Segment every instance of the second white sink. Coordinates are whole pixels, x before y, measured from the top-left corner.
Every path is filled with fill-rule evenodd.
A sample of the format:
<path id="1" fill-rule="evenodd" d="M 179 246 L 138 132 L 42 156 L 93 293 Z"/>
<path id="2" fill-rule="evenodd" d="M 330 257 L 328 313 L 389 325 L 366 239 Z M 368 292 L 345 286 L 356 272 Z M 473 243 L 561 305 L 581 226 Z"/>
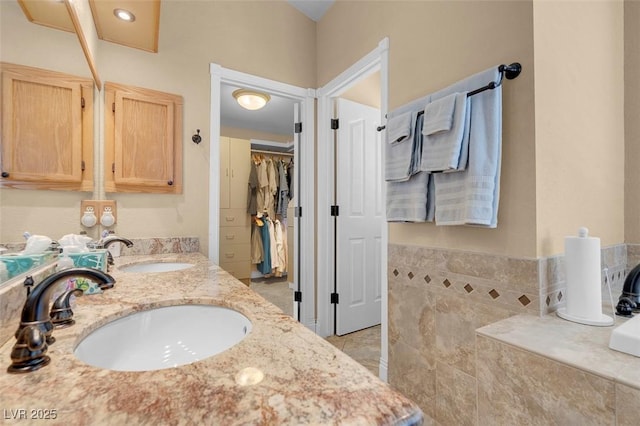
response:
<path id="1" fill-rule="evenodd" d="M 93 366 L 119 371 L 148 371 L 169 368 L 192 363 L 212 356 L 232 347 L 244 339 L 251 330 L 252 325 L 248 318 L 235 310 L 213 305 L 177 305 L 138 312 L 108 323 L 89 334 L 76 348 L 74 353 L 77 358 Z"/>

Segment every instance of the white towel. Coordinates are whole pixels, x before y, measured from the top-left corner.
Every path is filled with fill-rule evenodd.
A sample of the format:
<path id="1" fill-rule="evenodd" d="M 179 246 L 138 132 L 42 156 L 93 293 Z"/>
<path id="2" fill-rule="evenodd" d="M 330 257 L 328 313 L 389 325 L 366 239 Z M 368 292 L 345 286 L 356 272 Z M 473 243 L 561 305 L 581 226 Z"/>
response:
<path id="1" fill-rule="evenodd" d="M 431 135 L 438 132 L 449 131 L 452 127 L 456 105 L 456 94 L 452 94 L 429 103 L 425 106 L 424 113 L 424 124 L 422 130 L 422 134 L 426 136 Z"/>
<path id="2" fill-rule="evenodd" d="M 436 205 L 435 220 L 437 225 L 478 225 L 495 228 L 497 224 L 501 160 L 502 112 L 502 87 L 500 86 L 492 90 L 487 90 L 471 97 L 471 111 L 469 137 L 468 167 L 465 171 L 454 173 L 440 173 L 435 175 L 435 201 Z M 432 96 L 438 98 L 452 93 L 472 90 L 482 87 L 492 81 L 498 81 L 500 76 L 497 65 L 453 85 Z"/>
<path id="3" fill-rule="evenodd" d="M 425 118 L 422 133 L 424 137 L 422 147 L 421 163 L 420 170 L 430 172 L 453 171 L 464 170 L 467 162 L 470 115 L 468 111 L 470 103 L 465 92 L 451 94 L 433 102 L 425 107 Z M 435 129 L 443 129 L 442 123 L 448 119 L 450 124 L 449 130 L 442 130 L 434 132 Z M 448 111 L 450 103 L 452 107 L 452 114 L 449 118 Z M 433 108 L 432 104 L 439 104 Z M 440 115 L 435 115 L 434 110 Z"/>
<path id="4" fill-rule="evenodd" d="M 424 172 L 420 172 L 410 177 L 406 182 L 387 182 L 387 192 L 386 217 L 388 222 L 418 222 L 433 221 L 433 209 L 428 201 L 433 200 L 433 192 L 431 198 L 429 195 L 429 188 L 430 174 Z"/>

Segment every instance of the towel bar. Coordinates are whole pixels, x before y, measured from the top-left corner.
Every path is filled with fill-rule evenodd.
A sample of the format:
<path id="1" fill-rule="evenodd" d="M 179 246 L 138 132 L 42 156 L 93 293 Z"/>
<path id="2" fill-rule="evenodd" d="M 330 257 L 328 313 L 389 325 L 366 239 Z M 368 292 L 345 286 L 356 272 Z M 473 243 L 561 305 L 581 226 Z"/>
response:
<path id="1" fill-rule="evenodd" d="M 509 80 L 515 79 L 521 73 L 522 67 L 520 63 L 516 62 L 508 65 L 501 64 L 498 68 L 499 73 L 500 71 L 500 78 L 498 82 L 491 82 L 486 85 L 482 87 L 467 93 L 467 97 L 469 97 L 478 94 L 487 90 L 492 90 L 498 87 L 502 84 L 503 78 L 505 77 Z M 383 125 L 377 127 L 377 131 L 381 131 L 387 127 Z M 425 111 L 419 111 L 417 115 L 422 115 Z"/>

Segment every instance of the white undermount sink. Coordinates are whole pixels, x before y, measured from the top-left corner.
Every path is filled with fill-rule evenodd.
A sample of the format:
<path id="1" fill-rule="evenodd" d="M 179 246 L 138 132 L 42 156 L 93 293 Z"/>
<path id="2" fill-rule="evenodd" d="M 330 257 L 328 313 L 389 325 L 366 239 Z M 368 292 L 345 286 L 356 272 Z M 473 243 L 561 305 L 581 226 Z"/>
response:
<path id="1" fill-rule="evenodd" d="M 149 273 L 169 272 L 183 270 L 195 265 L 191 263 L 165 262 L 155 262 L 153 263 L 138 263 L 129 265 L 125 265 L 118 268 L 121 271 L 126 272 Z"/>
<path id="2" fill-rule="evenodd" d="M 213 356 L 239 343 L 251 331 L 252 325 L 248 318 L 235 310 L 213 305 L 176 305 L 138 312 L 110 322 L 94 331 L 81 341 L 74 351 L 75 356 L 84 362 L 93 366 L 116 371 L 149 371 L 170 368 L 192 363 Z"/>

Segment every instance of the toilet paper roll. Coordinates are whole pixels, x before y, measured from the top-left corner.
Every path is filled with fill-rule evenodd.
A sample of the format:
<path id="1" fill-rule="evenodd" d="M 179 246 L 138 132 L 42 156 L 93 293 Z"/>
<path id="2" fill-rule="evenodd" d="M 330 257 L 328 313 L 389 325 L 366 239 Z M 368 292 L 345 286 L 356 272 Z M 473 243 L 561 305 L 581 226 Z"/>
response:
<path id="1" fill-rule="evenodd" d="M 586 236 L 586 232 L 580 231 L 581 236 L 575 237 L 571 236 L 565 238 L 565 264 L 567 289 L 566 290 L 566 313 L 572 316 L 589 320 L 599 320 L 602 316 L 601 283 L 601 262 L 600 239 Z"/>

